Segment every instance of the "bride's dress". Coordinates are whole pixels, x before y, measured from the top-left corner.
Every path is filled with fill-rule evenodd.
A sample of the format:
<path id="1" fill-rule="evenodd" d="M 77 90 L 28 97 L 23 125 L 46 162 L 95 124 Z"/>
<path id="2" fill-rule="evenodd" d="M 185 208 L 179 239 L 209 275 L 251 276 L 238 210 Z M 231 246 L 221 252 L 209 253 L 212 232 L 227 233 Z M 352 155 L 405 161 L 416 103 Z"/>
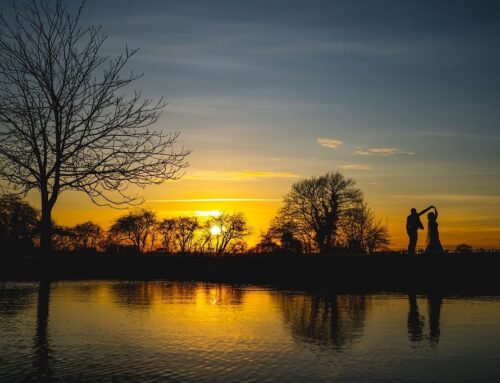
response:
<path id="1" fill-rule="evenodd" d="M 427 245 L 425 249 L 424 253 L 429 254 L 443 253 L 443 248 L 440 242 L 438 228 L 438 224 L 436 220 L 428 220 L 428 226 Z"/>

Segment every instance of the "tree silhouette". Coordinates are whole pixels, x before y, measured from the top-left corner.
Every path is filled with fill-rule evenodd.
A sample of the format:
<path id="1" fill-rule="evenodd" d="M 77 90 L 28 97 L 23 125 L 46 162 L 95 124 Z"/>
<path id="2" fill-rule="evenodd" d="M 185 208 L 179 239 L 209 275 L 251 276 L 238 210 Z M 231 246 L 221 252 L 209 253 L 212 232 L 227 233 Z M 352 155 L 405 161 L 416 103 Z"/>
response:
<path id="1" fill-rule="evenodd" d="M 165 218 L 156 225 L 156 230 L 161 237 L 161 243 L 164 252 L 171 253 L 177 251 L 177 247 L 175 235 L 176 233 L 176 225 L 177 221 L 176 218 Z"/>
<path id="2" fill-rule="evenodd" d="M 134 245 L 138 253 L 145 251 L 148 241 L 151 241 L 157 222 L 155 213 L 146 209 L 140 209 L 118 218 L 109 230 L 111 236 L 118 242 L 128 241 Z"/>
<path id="3" fill-rule="evenodd" d="M 468 245 L 464 243 L 460 243 L 462 244 L 457 245 L 455 249 L 456 252 L 459 253 L 465 254 L 468 253 L 472 253 L 473 251 L 473 250 L 472 246 Z"/>
<path id="4" fill-rule="evenodd" d="M 102 228 L 98 225 L 90 221 L 75 225 L 72 229 L 74 235 L 74 246 L 76 251 L 89 250 L 96 251 L 98 246 L 99 241 L 102 239 L 103 232 Z"/>
<path id="5" fill-rule="evenodd" d="M 37 232 L 39 220 L 39 215 L 38 211 L 15 195 L 4 195 L 0 197 L 0 246 L 4 249 L 29 250 L 33 248 L 33 241 Z"/>
<path id="6" fill-rule="evenodd" d="M 99 27 L 85 27 L 80 25 L 81 5 L 75 13 L 71 12 L 62 0 L 30 0 L 26 5 L 14 5 L 9 18 L 0 16 L 0 177 L 6 181 L 9 190 L 24 194 L 33 189 L 40 191 L 41 205 L 41 246 L 43 254 L 49 254 L 51 249 L 51 212 L 62 191 L 70 189 L 85 192 L 95 204 L 112 206 L 142 202 L 141 198 L 127 191 L 130 183 L 141 187 L 179 178 L 181 169 L 186 167 L 187 150 L 174 151 L 173 146 L 179 134 L 152 131 L 147 128 L 157 121 L 165 104 L 162 99 L 156 102 L 142 98 L 139 90 L 127 97 L 124 89 L 141 76 L 132 72 L 122 76 L 125 65 L 137 51 L 126 48 L 123 54 L 113 59 L 99 54 L 106 38 Z"/>
<path id="7" fill-rule="evenodd" d="M 292 254 L 311 251 L 309 234 L 299 222 L 285 219 L 282 215 L 278 215 L 272 222 L 267 232 L 261 236 L 261 241 L 257 246 L 257 250 L 262 250 L 263 252 L 274 253 L 279 249 L 286 254 Z"/>
<path id="8" fill-rule="evenodd" d="M 341 173 L 335 173 L 328 173 L 322 176 L 305 179 L 292 185 L 292 190 L 284 197 L 284 205 L 279 214 L 283 222 L 291 222 L 292 226 L 299 227 L 301 232 L 306 233 L 315 244 L 320 253 L 332 252 L 337 245 L 337 233 L 340 219 L 353 208 L 362 201 L 363 197 L 361 191 L 355 187 L 355 183 L 352 179 L 344 177 Z"/>
<path id="9" fill-rule="evenodd" d="M 374 214 L 365 201 L 361 201 L 352 208 L 347 211 L 339 221 L 340 235 L 340 242 L 346 251 L 359 254 L 364 253 L 372 254 L 376 251 L 385 248 L 390 242 L 390 238 L 387 226 L 380 221 L 376 219 Z"/>
<path id="10" fill-rule="evenodd" d="M 182 254 L 188 253 L 192 251 L 196 243 L 195 238 L 196 231 L 201 227 L 196 217 L 180 216 L 182 217 L 170 218 L 164 219 L 157 224 L 155 230 L 161 237 L 161 243 L 163 247 L 163 250 L 169 253 L 178 251 Z"/>
<path id="11" fill-rule="evenodd" d="M 191 251 L 194 243 L 195 232 L 200 226 L 196 217 L 178 217 L 175 221 L 175 228 L 174 226 L 175 233 L 175 237 L 180 253 L 183 254 Z"/>
<path id="12" fill-rule="evenodd" d="M 205 226 L 205 230 L 207 234 L 206 238 L 210 238 L 210 245 L 213 251 L 218 255 L 222 255 L 226 250 L 230 243 L 241 240 L 249 234 L 249 229 L 244 217 L 241 213 L 227 214 L 229 213 L 224 213 L 219 216 L 213 217 L 206 222 Z"/>

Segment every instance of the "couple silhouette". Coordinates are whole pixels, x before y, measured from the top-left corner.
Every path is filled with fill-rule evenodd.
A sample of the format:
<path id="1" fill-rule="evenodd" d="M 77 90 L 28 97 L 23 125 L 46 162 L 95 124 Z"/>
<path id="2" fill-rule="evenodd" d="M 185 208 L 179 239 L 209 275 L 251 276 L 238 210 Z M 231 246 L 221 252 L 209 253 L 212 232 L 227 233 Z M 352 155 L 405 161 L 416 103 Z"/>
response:
<path id="1" fill-rule="evenodd" d="M 406 229 L 409 237 L 408 254 L 414 256 L 418 238 L 418 229 L 425 229 L 419 217 L 433 208 L 435 212 L 430 212 L 427 214 L 428 222 L 427 243 L 423 254 L 438 254 L 443 252 L 443 248 L 440 242 L 437 222 L 438 212 L 435 206 L 432 205 L 427 208 L 419 212 L 414 208 L 411 209 L 411 213 L 407 218 Z"/>

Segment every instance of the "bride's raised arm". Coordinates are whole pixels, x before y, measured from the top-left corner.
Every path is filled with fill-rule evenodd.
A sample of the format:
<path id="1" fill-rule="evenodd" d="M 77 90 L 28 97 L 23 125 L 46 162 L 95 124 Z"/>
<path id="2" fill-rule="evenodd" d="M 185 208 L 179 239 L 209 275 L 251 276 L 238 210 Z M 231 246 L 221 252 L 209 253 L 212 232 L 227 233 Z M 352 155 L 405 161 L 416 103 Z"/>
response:
<path id="1" fill-rule="evenodd" d="M 435 212 L 435 216 L 437 220 L 438 215 L 438 211 L 436 207 L 434 206 L 433 207 Z"/>
<path id="2" fill-rule="evenodd" d="M 425 213 L 431 209 L 434 208 L 436 208 L 432 205 L 423 210 L 418 213 L 419 216 Z"/>

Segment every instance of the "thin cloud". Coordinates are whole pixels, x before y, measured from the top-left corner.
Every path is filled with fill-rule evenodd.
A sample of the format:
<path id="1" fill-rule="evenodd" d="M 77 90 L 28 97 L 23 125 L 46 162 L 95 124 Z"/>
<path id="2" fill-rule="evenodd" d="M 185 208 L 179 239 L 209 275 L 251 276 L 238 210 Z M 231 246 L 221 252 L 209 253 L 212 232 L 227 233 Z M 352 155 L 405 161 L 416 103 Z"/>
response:
<path id="1" fill-rule="evenodd" d="M 343 170 L 371 170 L 372 168 L 372 166 L 367 164 L 344 164 L 339 166 L 339 168 Z"/>
<path id="2" fill-rule="evenodd" d="M 229 203 L 234 202 L 280 202 L 282 199 L 270 198 L 191 198 L 189 199 L 164 199 L 148 200 L 148 202 L 163 203 L 183 203 L 204 202 L 225 202 Z"/>
<path id="3" fill-rule="evenodd" d="M 412 152 L 404 151 L 398 148 L 388 147 L 374 147 L 376 148 L 358 149 L 352 153 L 358 155 L 376 155 L 389 156 L 397 154 L 413 155 L 416 153 Z"/>
<path id="4" fill-rule="evenodd" d="M 423 194 L 421 195 L 403 194 L 392 195 L 392 198 L 399 198 L 408 200 L 412 199 L 427 200 L 438 200 L 454 202 L 481 203 L 496 203 L 500 200 L 500 196 L 496 195 L 490 195 L 468 194 Z"/>
<path id="5" fill-rule="evenodd" d="M 344 143 L 341 140 L 333 138 L 317 138 L 317 140 L 316 140 L 319 145 L 329 148 L 335 149 L 342 145 Z"/>
<path id="6" fill-rule="evenodd" d="M 298 178 L 299 175 L 289 172 L 260 171 L 258 170 L 229 171 L 201 170 L 186 175 L 183 179 L 209 181 L 251 181 L 260 179 L 281 178 Z"/>

